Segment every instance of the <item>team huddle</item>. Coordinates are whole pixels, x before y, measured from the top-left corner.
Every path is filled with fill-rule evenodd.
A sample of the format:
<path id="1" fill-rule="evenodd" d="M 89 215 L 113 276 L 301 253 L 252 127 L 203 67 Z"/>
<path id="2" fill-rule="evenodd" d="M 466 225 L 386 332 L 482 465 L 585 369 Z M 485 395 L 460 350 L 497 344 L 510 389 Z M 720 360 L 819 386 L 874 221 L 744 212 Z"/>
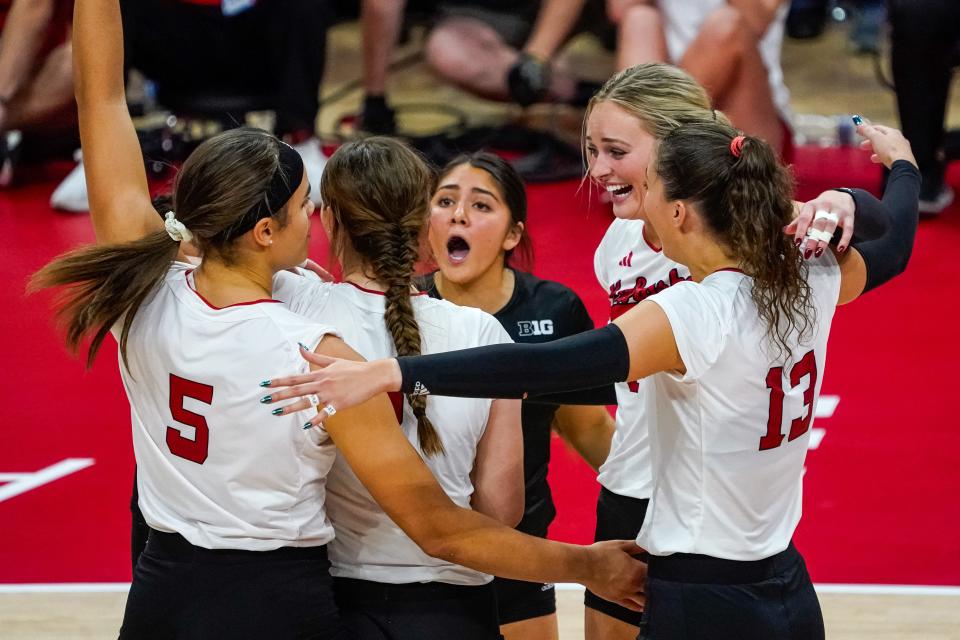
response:
<path id="1" fill-rule="evenodd" d="M 596 276 L 610 300 L 610 323 L 596 330 L 575 292 L 518 268 L 529 247 L 524 184 L 509 164 L 489 152 L 461 156 L 436 173 L 403 142 L 379 136 L 345 144 L 332 155 L 320 180 L 320 221 L 343 275 L 337 284 L 304 267 L 315 205 L 298 152 L 264 131 L 242 128 L 217 135 L 193 152 L 179 172 L 168 208 L 151 202 L 137 138 L 124 101 L 121 20 L 116 0 L 77 0 L 73 33 L 82 142 L 96 244 L 58 258 L 35 275 L 33 287 L 67 287 L 60 313 L 72 348 L 91 335 L 90 360 L 110 333 L 120 344 L 120 372 L 131 408 L 139 507 L 149 532 L 135 565 L 120 638 L 557 638 L 555 581 L 585 584 L 587 638 L 822 639 L 824 623 L 810 577 L 791 539 L 801 516 L 801 475 L 835 308 L 892 279 L 907 267 L 917 223 L 918 175 L 908 142 L 896 130 L 862 123 L 857 130 L 890 175 L 882 201 L 861 190 L 837 188 L 805 204 L 793 202 L 791 176 L 765 141 L 736 132 L 690 76 L 669 65 L 640 65 L 613 75 L 587 106 L 583 145 L 590 179 L 609 194 L 615 218 L 595 254 Z M 546 477 L 551 431 L 558 431 L 600 473 L 595 544 L 581 547 L 545 539 L 555 511 Z M 426 242 L 437 270 L 418 278 L 414 270 Z M 604 406 L 617 404 L 615 424 Z"/>

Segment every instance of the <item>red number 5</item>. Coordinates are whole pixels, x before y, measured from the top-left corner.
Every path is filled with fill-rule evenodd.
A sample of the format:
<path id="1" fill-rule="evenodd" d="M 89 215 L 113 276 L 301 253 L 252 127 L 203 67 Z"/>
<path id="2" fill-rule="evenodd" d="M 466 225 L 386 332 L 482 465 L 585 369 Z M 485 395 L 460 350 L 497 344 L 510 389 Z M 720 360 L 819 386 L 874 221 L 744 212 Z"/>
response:
<path id="1" fill-rule="evenodd" d="M 805 376 L 809 378 L 803 397 L 803 414 L 791 422 L 788 442 L 795 440 L 807 432 L 813 417 L 813 402 L 817 379 L 817 369 L 814 351 L 810 350 L 790 369 L 790 387 L 797 387 Z M 766 436 L 760 437 L 759 451 L 772 449 L 780 446 L 785 436 L 781 432 L 783 412 L 784 393 L 782 384 L 783 376 L 783 367 L 774 367 L 769 370 L 765 383 L 770 390 L 770 401 Z"/>
<path id="2" fill-rule="evenodd" d="M 208 456 L 208 445 L 209 431 L 207 423 L 203 416 L 184 409 L 183 401 L 186 396 L 211 405 L 213 394 L 213 387 L 195 382 L 170 374 L 170 391 L 169 408 L 174 419 L 183 424 L 194 427 L 195 434 L 193 439 L 185 438 L 177 428 L 167 426 L 166 434 L 166 442 L 170 451 L 175 455 L 199 464 L 203 464 Z"/>

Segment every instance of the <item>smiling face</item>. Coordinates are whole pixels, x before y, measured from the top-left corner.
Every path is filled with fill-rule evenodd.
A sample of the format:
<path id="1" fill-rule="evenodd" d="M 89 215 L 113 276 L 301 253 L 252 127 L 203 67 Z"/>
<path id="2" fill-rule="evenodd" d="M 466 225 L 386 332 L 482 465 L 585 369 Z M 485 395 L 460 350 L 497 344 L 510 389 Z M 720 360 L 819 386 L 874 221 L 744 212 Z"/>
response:
<path id="1" fill-rule="evenodd" d="M 639 119 L 612 102 L 599 102 L 594 106 L 587 120 L 585 146 L 589 167 L 589 176 L 611 195 L 614 215 L 622 219 L 644 219 L 643 187 L 646 169 L 655 139 L 651 134 L 644 129 Z"/>
<path id="2" fill-rule="evenodd" d="M 492 269 L 503 269 L 505 253 L 518 245 L 523 231 L 523 224 L 514 222 L 501 190 L 488 172 L 467 164 L 460 164 L 441 177 L 432 199 L 429 238 L 431 249 L 444 278 L 461 286 L 476 281 Z"/>

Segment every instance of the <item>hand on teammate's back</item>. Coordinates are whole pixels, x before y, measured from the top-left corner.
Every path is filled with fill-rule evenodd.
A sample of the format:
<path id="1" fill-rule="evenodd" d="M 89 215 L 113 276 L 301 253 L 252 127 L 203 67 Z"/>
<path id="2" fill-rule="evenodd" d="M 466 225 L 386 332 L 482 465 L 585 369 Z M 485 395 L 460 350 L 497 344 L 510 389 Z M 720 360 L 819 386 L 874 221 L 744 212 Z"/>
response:
<path id="1" fill-rule="evenodd" d="M 301 355 L 316 367 L 306 374 L 277 378 L 265 382 L 260 385 L 272 389 L 268 399 L 264 399 L 265 403 L 272 404 L 280 401 L 316 395 L 322 405 L 329 405 L 338 410 L 356 406 L 383 392 L 398 391 L 402 382 L 396 359 L 385 359 L 366 362 L 348 360 L 321 355 L 309 351 L 301 347 Z M 318 426 L 326 414 L 322 413 L 311 420 L 312 426 Z M 297 410 L 306 406 L 301 403 L 291 405 L 290 410 Z"/>
<path id="2" fill-rule="evenodd" d="M 642 611 L 645 603 L 645 588 L 647 573 L 647 564 L 634 557 L 644 551 L 634 541 L 620 540 L 595 542 L 586 549 L 593 555 L 590 563 L 593 570 L 593 579 L 584 581 L 584 585 L 593 593 L 619 605 L 634 611 Z"/>
<path id="3" fill-rule="evenodd" d="M 810 230 L 823 231 L 826 237 L 832 236 L 837 228 L 842 228 L 842 236 L 838 246 L 848 246 L 853 235 L 856 204 L 852 196 L 845 192 L 828 189 L 815 198 L 803 204 L 796 218 L 784 228 L 784 232 L 795 239 L 801 252 L 807 257 L 814 255 L 818 256 L 828 247 L 828 241 L 807 235 Z M 831 216 L 816 216 L 817 212 L 825 212 L 835 215 L 836 219 Z"/>

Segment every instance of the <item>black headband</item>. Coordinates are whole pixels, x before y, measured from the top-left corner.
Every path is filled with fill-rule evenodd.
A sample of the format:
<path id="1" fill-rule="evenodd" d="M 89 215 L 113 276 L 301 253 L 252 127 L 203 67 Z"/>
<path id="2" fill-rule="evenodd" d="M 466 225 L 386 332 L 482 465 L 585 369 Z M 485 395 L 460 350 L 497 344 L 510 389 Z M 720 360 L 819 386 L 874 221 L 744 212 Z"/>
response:
<path id="1" fill-rule="evenodd" d="M 263 198 L 244 215 L 238 224 L 229 235 L 235 238 L 240 236 L 253 228 L 259 220 L 272 215 L 281 209 L 290 199 L 302 182 L 304 171 L 303 161 L 299 153 L 291 146 L 279 140 L 279 163 L 271 178 Z"/>

